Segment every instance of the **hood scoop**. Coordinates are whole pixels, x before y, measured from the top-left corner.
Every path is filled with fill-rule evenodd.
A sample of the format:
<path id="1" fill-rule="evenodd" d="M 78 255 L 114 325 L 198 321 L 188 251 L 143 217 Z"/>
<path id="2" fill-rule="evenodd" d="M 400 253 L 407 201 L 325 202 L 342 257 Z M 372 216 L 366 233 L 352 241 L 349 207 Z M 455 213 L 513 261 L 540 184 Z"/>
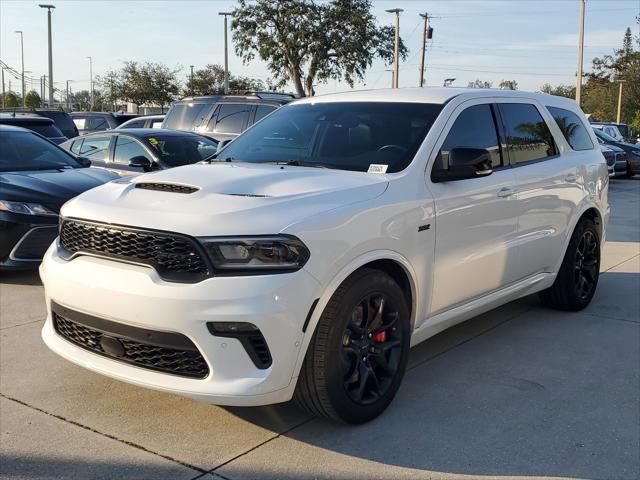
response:
<path id="1" fill-rule="evenodd" d="M 158 191 L 167 192 L 177 193 L 188 194 L 194 193 L 200 189 L 192 186 L 176 184 L 166 183 L 139 182 L 135 184 L 135 188 Z"/>

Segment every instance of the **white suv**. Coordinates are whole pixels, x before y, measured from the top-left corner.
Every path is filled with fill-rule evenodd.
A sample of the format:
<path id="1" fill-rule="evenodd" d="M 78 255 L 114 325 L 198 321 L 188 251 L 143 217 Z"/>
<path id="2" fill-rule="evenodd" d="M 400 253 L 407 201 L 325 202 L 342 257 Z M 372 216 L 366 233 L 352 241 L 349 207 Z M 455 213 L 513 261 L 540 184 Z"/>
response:
<path id="1" fill-rule="evenodd" d="M 379 415 L 397 393 L 411 347 L 446 328 L 519 297 L 539 292 L 544 305 L 574 311 L 586 307 L 595 292 L 608 212 L 608 170 L 595 137 L 578 106 L 566 98 L 520 92 L 446 88 L 361 91 L 302 99 L 276 110 L 232 142 L 208 162 L 115 181 L 86 192 L 63 206 L 59 240 L 48 250 L 41 268 L 49 314 L 41 336 L 52 350 L 76 364 L 120 380 L 217 404 L 252 406 L 295 400 L 314 414 L 357 424 Z"/>

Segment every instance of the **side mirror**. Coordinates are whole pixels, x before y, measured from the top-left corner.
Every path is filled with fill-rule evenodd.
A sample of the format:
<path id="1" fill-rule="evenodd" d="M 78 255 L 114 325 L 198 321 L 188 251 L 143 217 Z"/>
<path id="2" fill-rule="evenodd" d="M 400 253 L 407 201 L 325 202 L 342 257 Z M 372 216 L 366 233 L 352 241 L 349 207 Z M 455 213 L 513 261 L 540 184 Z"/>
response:
<path id="1" fill-rule="evenodd" d="M 450 150 L 449 155 L 449 169 L 435 169 L 432 173 L 432 181 L 436 182 L 440 182 L 460 180 L 476 178 L 487 176 L 492 173 L 492 164 L 489 150 L 474 148 L 458 147 Z"/>
<path id="2" fill-rule="evenodd" d="M 76 161 L 83 167 L 90 167 L 91 165 L 91 160 L 85 157 L 79 156 L 77 158 L 76 156 Z"/>
<path id="3" fill-rule="evenodd" d="M 228 139 L 218 142 L 217 148 L 217 152 L 222 150 L 225 146 L 229 144 L 232 141 L 229 139 Z"/>
<path id="4" fill-rule="evenodd" d="M 152 166 L 152 162 L 147 157 L 143 156 L 136 156 L 131 158 L 129 162 L 129 167 L 140 168 L 146 172 L 151 170 Z"/>

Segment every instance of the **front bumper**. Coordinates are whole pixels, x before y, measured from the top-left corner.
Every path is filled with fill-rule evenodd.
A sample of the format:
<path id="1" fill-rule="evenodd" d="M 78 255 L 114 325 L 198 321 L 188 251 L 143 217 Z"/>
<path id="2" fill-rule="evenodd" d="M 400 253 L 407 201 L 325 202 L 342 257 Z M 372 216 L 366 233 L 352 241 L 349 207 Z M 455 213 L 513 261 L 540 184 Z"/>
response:
<path id="1" fill-rule="evenodd" d="M 42 217 L 18 214 L 2 211 L 0 215 L 0 269 L 19 269 L 36 267 L 40 261 L 45 250 L 57 235 L 58 217 Z"/>
<path id="2" fill-rule="evenodd" d="M 185 396 L 209 403 L 244 406 L 276 403 L 290 400 L 295 387 L 294 370 L 303 338 L 302 325 L 319 289 L 319 283 L 303 269 L 294 273 L 262 276 L 215 277 L 193 284 L 165 282 L 150 268 L 82 255 L 68 262 L 59 256 L 55 244 L 46 253 L 40 271 L 45 290 L 48 314 L 42 333 L 43 340 L 54 352 L 83 367 L 129 383 Z M 68 341 L 55 331 L 51 311 L 52 302 L 77 312 L 136 327 L 162 332 L 174 332 L 184 335 L 198 348 L 208 365 L 209 373 L 204 379 L 198 379 L 163 373 L 132 365 L 88 351 Z M 268 368 L 258 369 L 238 339 L 211 335 L 206 322 L 247 322 L 259 327 L 271 352 L 272 363 Z"/>

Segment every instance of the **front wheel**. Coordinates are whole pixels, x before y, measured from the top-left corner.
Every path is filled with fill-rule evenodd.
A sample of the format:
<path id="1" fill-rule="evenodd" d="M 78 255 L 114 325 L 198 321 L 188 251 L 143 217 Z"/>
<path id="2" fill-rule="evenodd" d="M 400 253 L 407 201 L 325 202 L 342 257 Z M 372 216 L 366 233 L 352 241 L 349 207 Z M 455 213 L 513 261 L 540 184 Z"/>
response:
<path id="1" fill-rule="evenodd" d="M 595 292 L 599 277 L 600 261 L 600 242 L 599 235 L 594 223 L 589 219 L 584 218 L 577 225 L 571 238 L 560 269 L 553 285 L 550 288 L 538 293 L 543 304 L 552 308 L 568 311 L 576 311 L 584 309 L 590 302 Z"/>
<path id="2" fill-rule="evenodd" d="M 410 330 L 409 309 L 403 292 L 394 280 L 384 272 L 371 269 L 362 269 L 352 275 L 336 290 L 322 314 L 308 349 L 293 398 L 300 406 L 314 415 L 354 424 L 366 422 L 378 416 L 390 403 L 398 390 L 407 364 L 410 342 Z"/>

